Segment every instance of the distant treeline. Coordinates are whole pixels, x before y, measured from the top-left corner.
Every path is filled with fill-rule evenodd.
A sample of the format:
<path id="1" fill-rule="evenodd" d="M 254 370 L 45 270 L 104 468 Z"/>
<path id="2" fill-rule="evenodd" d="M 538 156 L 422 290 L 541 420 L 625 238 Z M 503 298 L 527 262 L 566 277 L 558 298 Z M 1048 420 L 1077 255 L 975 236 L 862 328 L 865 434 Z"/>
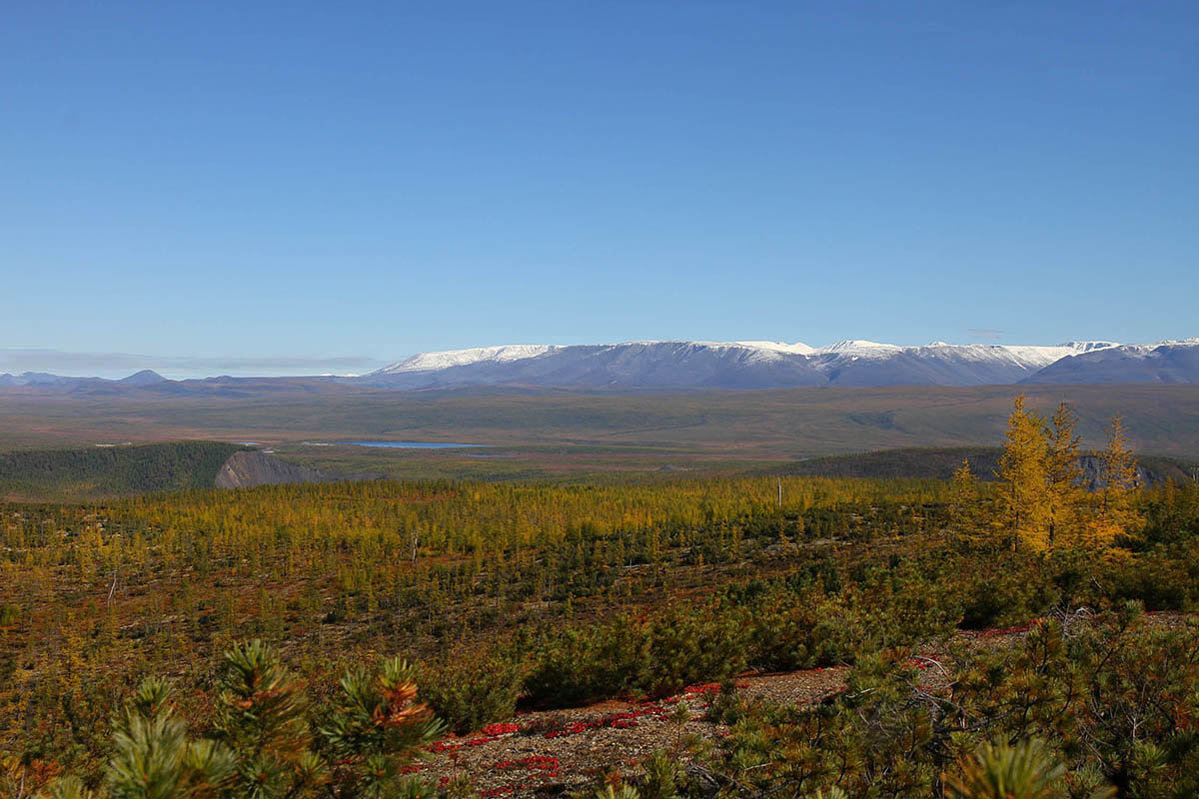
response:
<path id="1" fill-rule="evenodd" d="M 866 478 L 885 479 L 904 478 L 949 480 L 964 460 L 968 460 L 972 471 L 978 478 L 988 481 L 995 480 L 1003 450 L 998 447 L 958 447 L 954 448 L 907 448 L 807 459 L 771 469 L 771 473 L 793 476 L 814 476 L 834 478 Z M 1139 456 L 1140 476 L 1144 484 L 1157 485 L 1170 480 L 1180 484 L 1194 481 L 1199 465 L 1176 458 Z M 1084 474 L 1089 474 L 1093 455 L 1086 454 L 1079 457 Z"/>
<path id="2" fill-rule="evenodd" d="M 83 499 L 121 496 L 212 487 L 219 469 L 232 454 L 245 448 L 234 444 L 199 441 L 80 449 L 15 451 L 0 454 L 0 497 L 25 498 L 55 496 L 64 499 Z"/>

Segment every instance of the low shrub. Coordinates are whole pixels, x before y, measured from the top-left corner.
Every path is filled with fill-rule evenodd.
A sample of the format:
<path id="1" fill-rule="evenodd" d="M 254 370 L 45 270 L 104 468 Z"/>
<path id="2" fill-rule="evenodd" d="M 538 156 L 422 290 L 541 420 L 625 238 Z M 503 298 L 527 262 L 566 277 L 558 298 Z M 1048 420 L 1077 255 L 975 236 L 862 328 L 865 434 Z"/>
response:
<path id="1" fill-rule="evenodd" d="M 521 688 L 522 671 L 518 662 L 504 652 L 488 652 L 477 649 L 461 649 L 440 660 L 422 665 L 419 672 L 420 697 L 456 734 L 465 734 L 479 729 L 489 723 L 510 718 L 515 711 Z"/>
<path id="2" fill-rule="evenodd" d="M 677 692 L 688 684 L 721 678 L 746 668 L 750 638 L 745 617 L 740 611 L 711 602 L 696 606 L 673 605 L 650 617 L 621 616 L 610 622 L 587 628 L 575 627 L 552 635 L 542 642 L 535 663 L 524 684 L 529 703 L 544 707 L 575 705 L 623 695 L 644 694 L 662 696 Z"/>

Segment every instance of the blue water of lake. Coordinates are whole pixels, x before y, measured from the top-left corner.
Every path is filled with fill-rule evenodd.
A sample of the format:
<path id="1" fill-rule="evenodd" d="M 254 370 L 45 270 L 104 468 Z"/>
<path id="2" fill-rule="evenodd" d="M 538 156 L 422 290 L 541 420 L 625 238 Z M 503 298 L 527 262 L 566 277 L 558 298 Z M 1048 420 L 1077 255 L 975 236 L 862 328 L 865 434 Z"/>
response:
<path id="1" fill-rule="evenodd" d="M 447 442 L 388 441 L 341 441 L 335 443 L 341 445 L 348 445 L 383 448 L 422 449 L 442 449 L 486 447 L 487 445 L 465 443 Z"/>

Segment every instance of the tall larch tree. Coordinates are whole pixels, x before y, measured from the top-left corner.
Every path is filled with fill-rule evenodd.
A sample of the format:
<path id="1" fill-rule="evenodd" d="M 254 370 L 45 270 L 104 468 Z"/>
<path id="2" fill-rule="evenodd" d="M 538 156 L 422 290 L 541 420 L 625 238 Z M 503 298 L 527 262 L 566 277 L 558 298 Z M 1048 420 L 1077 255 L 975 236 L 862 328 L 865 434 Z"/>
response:
<path id="1" fill-rule="evenodd" d="M 996 522 L 1002 536 L 1007 537 L 1013 550 L 1021 543 L 1041 552 L 1048 547 L 1049 508 L 1047 487 L 1049 474 L 1049 447 L 1044 417 L 1028 408 L 1025 395 L 1015 397 L 1013 410 L 1009 417 L 1003 452 L 997 474 L 1000 481 L 998 496 L 998 515 Z"/>
<path id="2" fill-rule="evenodd" d="M 949 534 L 950 540 L 969 546 L 977 546 L 989 537 L 982 528 L 980 507 L 981 495 L 978 478 L 973 472 L 968 459 L 964 459 L 954 474 L 950 485 L 949 506 Z"/>
<path id="3" fill-rule="evenodd" d="M 1142 520 L 1134 505 L 1135 493 L 1138 488 L 1138 465 L 1129 444 L 1121 416 L 1115 415 L 1108 426 L 1108 447 L 1100 453 L 1100 470 L 1094 514 L 1088 527 L 1085 544 L 1090 548 L 1105 549 L 1110 547 L 1117 536 L 1133 532 Z"/>
<path id="4" fill-rule="evenodd" d="M 1048 517 L 1047 547 L 1051 549 L 1064 543 L 1074 544 L 1080 529 L 1080 508 L 1085 500 L 1085 490 L 1082 485 L 1082 472 L 1079 462 L 1079 446 L 1080 438 L 1076 433 L 1077 415 L 1069 404 L 1063 400 L 1059 405 L 1052 418 L 1047 433 L 1047 493 L 1046 497 Z"/>

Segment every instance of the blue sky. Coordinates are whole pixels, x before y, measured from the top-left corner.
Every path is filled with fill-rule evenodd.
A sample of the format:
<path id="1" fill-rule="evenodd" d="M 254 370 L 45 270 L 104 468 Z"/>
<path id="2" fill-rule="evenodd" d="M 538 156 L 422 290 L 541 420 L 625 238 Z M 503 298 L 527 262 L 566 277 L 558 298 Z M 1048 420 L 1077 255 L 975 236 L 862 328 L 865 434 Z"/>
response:
<path id="1" fill-rule="evenodd" d="M 501 343 L 575 343 L 651 339 L 776 339 L 821 345 L 852 336 L 905 344 L 935 340 L 1052 343 L 1075 337 L 1143 341 L 1199 335 L 1199 5 L 1193 2 L 809 3 L 789 2 L 440 2 L 425 3 L 12 3 L 0 23 L 0 278 L 0 364 L 37 369 L 86 352 L 172 356 L 178 372 L 291 373 L 350 371 L 419 351 Z M 111 365 L 98 355 L 68 373 L 102 372 Z"/>

